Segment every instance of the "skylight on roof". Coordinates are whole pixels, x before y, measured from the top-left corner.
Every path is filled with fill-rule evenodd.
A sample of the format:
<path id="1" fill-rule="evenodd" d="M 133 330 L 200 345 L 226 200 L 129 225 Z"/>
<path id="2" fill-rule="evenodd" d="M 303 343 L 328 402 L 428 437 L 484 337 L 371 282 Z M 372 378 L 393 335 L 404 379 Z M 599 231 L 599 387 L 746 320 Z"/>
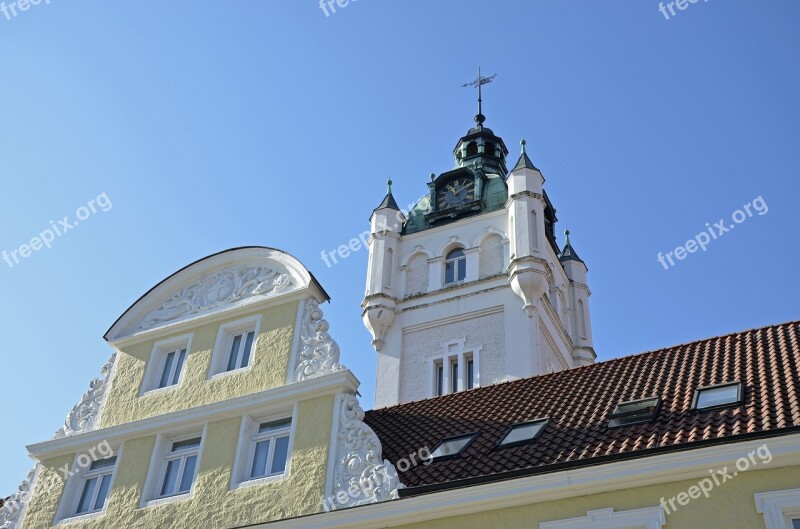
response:
<path id="1" fill-rule="evenodd" d="M 609 426 L 611 428 L 643 423 L 653 420 L 657 416 L 660 406 L 660 397 L 650 397 L 648 398 L 618 403 L 612 415 L 610 415 Z"/>
<path id="2" fill-rule="evenodd" d="M 501 441 L 498 446 L 503 447 L 532 442 L 543 432 L 549 420 L 548 418 L 544 418 L 513 425 Z"/>
<path id="3" fill-rule="evenodd" d="M 738 404 L 742 402 L 742 382 L 732 382 L 698 389 L 695 395 L 695 409 L 699 410 L 731 405 L 732 404 Z"/>
<path id="4" fill-rule="evenodd" d="M 470 443 L 477 437 L 477 433 L 469 434 L 443 439 L 431 455 L 433 460 L 455 456 L 463 452 Z"/>

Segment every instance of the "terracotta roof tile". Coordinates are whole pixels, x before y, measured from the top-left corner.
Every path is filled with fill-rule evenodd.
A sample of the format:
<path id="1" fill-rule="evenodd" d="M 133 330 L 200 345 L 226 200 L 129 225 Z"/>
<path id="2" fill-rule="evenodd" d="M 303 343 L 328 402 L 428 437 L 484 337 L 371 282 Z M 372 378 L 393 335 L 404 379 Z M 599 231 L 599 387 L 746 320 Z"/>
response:
<path id="1" fill-rule="evenodd" d="M 400 474 L 402 482 L 409 488 L 511 471 L 538 469 L 545 471 L 554 464 L 594 464 L 600 456 L 642 456 L 644 450 L 682 448 L 701 442 L 724 442 L 734 436 L 763 433 L 800 426 L 800 322 L 791 322 L 714 338 L 594 364 L 583 367 L 367 412 L 365 420 L 375 431 L 383 443 L 383 456 L 394 463 L 425 446 L 432 450 L 443 438 L 476 431 L 481 433 L 459 457 L 415 466 Z M 744 382 L 744 405 L 723 409 L 696 412 L 691 409 L 696 388 L 733 381 Z M 661 410 L 653 422 L 614 429 L 607 428 L 609 417 L 618 403 L 653 396 L 662 397 Z M 495 449 L 511 424 L 546 416 L 551 419 L 542 435 L 533 444 Z"/>

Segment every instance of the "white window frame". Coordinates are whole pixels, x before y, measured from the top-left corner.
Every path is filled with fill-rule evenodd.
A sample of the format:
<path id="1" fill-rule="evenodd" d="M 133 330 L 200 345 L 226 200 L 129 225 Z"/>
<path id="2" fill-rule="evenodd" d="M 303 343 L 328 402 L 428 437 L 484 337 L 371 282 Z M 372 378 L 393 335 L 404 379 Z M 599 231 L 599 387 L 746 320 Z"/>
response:
<path id="1" fill-rule="evenodd" d="M 800 518 L 800 488 L 795 489 L 790 489 L 757 493 L 754 495 L 757 509 L 758 512 L 763 514 L 767 529 L 792 529 L 792 520 Z"/>
<path id="2" fill-rule="evenodd" d="M 220 325 L 217 336 L 213 352 L 209 374 L 209 379 L 220 377 L 235 373 L 240 373 L 245 372 L 251 369 L 254 363 L 259 339 L 261 320 L 261 315 L 252 316 Z M 247 332 L 254 331 L 254 337 L 248 364 L 246 367 L 235 368 L 232 370 L 227 370 L 227 366 L 229 362 L 230 350 L 236 335 Z"/>
<path id="3" fill-rule="evenodd" d="M 56 522 L 62 521 L 85 520 L 104 515 L 108 507 L 109 501 L 112 494 L 119 464 L 122 454 L 122 445 L 112 450 L 112 455 L 105 458 L 93 458 L 91 462 L 116 457 L 115 464 L 111 467 L 105 468 L 100 471 L 89 471 L 90 467 L 82 468 L 79 463 L 79 456 L 86 454 L 90 454 L 85 451 L 76 454 L 64 490 L 61 500 L 57 509 Z M 108 493 L 103 508 L 99 510 L 77 514 L 78 505 L 86 480 L 95 477 L 111 474 L 111 480 Z"/>
<path id="4" fill-rule="evenodd" d="M 235 459 L 231 475 L 231 489 L 257 485 L 288 479 L 291 474 L 292 457 L 297 421 L 297 405 L 288 410 L 275 411 L 265 414 L 243 416 L 240 428 L 240 432 Z M 259 435 L 258 431 L 261 424 L 268 422 L 278 421 L 285 419 L 291 419 L 291 423 L 288 427 L 289 438 L 288 442 L 286 467 L 284 473 L 253 478 L 251 474 L 257 443 L 268 437 L 280 437 L 284 435 Z M 274 443 L 271 443 L 270 452 L 274 452 Z"/>
<path id="5" fill-rule="evenodd" d="M 473 388 L 480 388 L 480 352 L 483 345 L 464 347 L 466 337 L 441 343 L 441 353 L 428 357 L 428 393 L 430 397 L 440 396 L 438 392 L 438 367 L 443 366 L 443 390 L 441 395 L 453 394 L 452 367 L 455 362 L 458 366 L 458 379 L 456 383 L 456 393 L 467 389 L 468 368 L 467 364 L 468 360 L 473 360 Z"/>
<path id="6" fill-rule="evenodd" d="M 145 376 L 143 380 L 140 396 L 153 393 L 173 390 L 181 386 L 185 377 L 190 356 L 193 334 L 188 334 L 159 341 L 154 344 L 145 372 Z M 158 387 L 166 362 L 168 353 L 186 348 L 187 353 L 179 379 L 177 383 L 160 388 Z"/>
<path id="7" fill-rule="evenodd" d="M 444 261 L 443 278 L 443 285 L 453 285 L 463 283 L 467 281 L 468 272 L 466 248 L 459 246 L 455 246 L 446 251 L 443 257 Z M 453 276 L 454 280 L 450 282 L 447 281 L 447 266 L 450 262 L 454 263 Z M 463 260 L 464 274 L 464 278 L 458 280 L 458 263 Z M 454 258 L 447 258 L 451 253 L 458 250 L 462 251 L 462 256 Z"/>
<path id="8" fill-rule="evenodd" d="M 140 507 L 147 507 L 189 499 L 194 496 L 197 479 L 199 475 L 207 432 L 207 424 L 202 427 L 171 434 L 161 434 L 157 436 L 142 496 Z M 161 497 L 161 491 L 166 474 L 168 466 L 169 456 L 174 443 L 191 439 L 199 436 L 201 440 L 198 448 L 185 452 L 185 454 L 196 452 L 197 460 L 190 490 L 186 492 Z"/>
<path id="9" fill-rule="evenodd" d="M 613 508 L 600 509 L 589 511 L 585 517 L 543 522 L 539 523 L 539 529 L 661 529 L 666 523 L 664 511 L 661 506 L 647 508 L 615 512 Z"/>

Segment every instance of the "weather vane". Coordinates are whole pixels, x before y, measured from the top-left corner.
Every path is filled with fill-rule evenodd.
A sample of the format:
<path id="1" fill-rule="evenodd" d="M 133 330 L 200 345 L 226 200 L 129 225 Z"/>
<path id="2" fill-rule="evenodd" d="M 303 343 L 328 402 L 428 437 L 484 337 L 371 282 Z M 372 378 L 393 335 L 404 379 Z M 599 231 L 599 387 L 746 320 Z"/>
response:
<path id="1" fill-rule="evenodd" d="M 478 77 L 473 81 L 462 85 L 462 87 L 478 87 L 478 114 L 475 118 L 475 120 L 480 126 L 485 121 L 485 117 L 482 113 L 482 91 L 481 87 L 492 82 L 496 76 L 496 74 L 487 77 L 481 76 L 481 71 L 479 66 L 478 71 Z"/>

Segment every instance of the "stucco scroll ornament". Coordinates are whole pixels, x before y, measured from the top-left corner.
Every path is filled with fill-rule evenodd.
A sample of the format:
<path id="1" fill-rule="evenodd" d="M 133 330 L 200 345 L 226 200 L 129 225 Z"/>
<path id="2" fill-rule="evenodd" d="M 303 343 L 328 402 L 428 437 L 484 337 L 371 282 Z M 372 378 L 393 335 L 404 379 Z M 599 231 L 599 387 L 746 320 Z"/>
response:
<path id="1" fill-rule="evenodd" d="M 364 412 L 355 396 L 351 395 L 343 395 L 339 405 L 336 454 L 337 458 L 333 476 L 333 489 L 328 508 L 332 510 L 399 498 L 398 490 L 404 487 L 400 481 L 395 467 L 387 460 L 382 460 L 382 446 L 375 432 L 363 422 Z"/>
<path id="2" fill-rule="evenodd" d="M 22 514 L 28 503 L 30 496 L 36 469 L 36 467 L 29 472 L 27 479 L 19 485 L 19 491 L 7 499 L 0 510 L 0 529 L 18 529 L 22 518 Z"/>
<path id="3" fill-rule="evenodd" d="M 316 300 L 310 299 L 305 302 L 304 314 L 301 326 L 301 348 L 297 358 L 297 366 L 295 370 L 295 382 L 306 380 L 347 369 L 339 363 L 340 353 L 339 346 L 328 333 L 329 324 L 323 317 L 323 313 Z"/>
<path id="4" fill-rule="evenodd" d="M 55 440 L 95 429 L 102 409 L 117 355 L 115 352 L 101 369 L 101 377 L 94 379 L 91 383 L 88 391 L 69 413 L 64 424 L 54 435 Z"/>
<path id="5" fill-rule="evenodd" d="M 222 306 L 252 297 L 273 295 L 288 289 L 292 284 L 291 276 L 263 266 L 239 266 L 212 273 L 175 294 L 159 308 L 146 315 L 139 326 L 140 330 L 148 329 L 163 323 L 179 319 L 188 315 L 210 311 Z"/>

